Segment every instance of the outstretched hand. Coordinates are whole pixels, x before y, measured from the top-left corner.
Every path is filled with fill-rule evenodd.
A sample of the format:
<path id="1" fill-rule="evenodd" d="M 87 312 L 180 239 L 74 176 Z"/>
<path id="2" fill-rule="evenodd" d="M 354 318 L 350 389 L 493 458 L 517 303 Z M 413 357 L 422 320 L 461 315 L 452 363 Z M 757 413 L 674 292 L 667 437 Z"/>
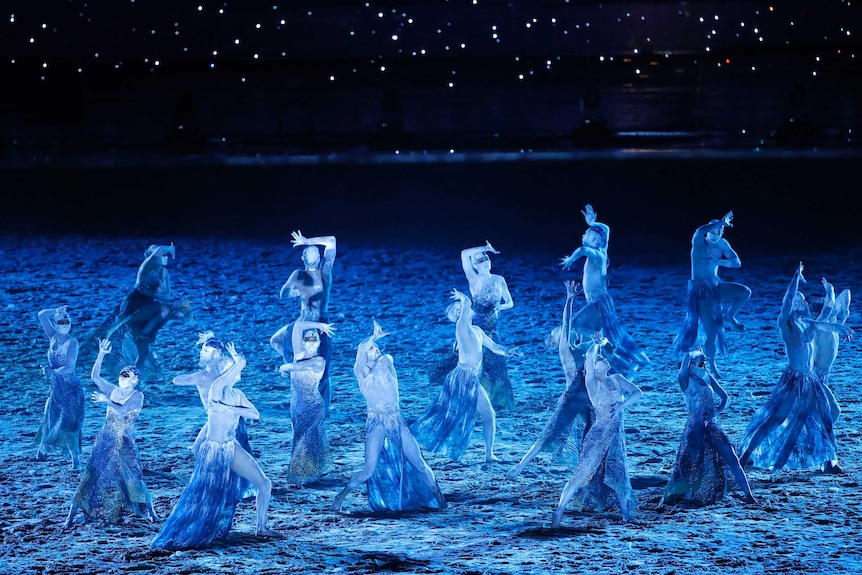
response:
<path id="1" fill-rule="evenodd" d="M 336 330 L 335 326 L 330 323 L 321 323 L 319 329 L 324 333 L 331 338 Z"/>
<path id="2" fill-rule="evenodd" d="M 307 245 L 307 237 L 303 236 L 300 230 L 298 230 L 291 233 L 293 239 L 291 241 L 293 247 L 297 247 Z"/>
<path id="3" fill-rule="evenodd" d="M 603 347 L 608 344 L 608 341 L 599 330 L 591 336 L 591 338 L 594 344 L 599 347 Z"/>
<path id="4" fill-rule="evenodd" d="M 204 345 L 210 339 L 215 339 L 215 334 L 211 331 L 207 331 L 205 332 L 198 332 L 198 338 L 197 345 Z"/>
<path id="5" fill-rule="evenodd" d="M 804 267 L 802 262 L 800 261 L 797 268 L 796 273 L 801 281 L 807 283 L 803 275 L 803 271 Z"/>
<path id="6" fill-rule="evenodd" d="M 93 392 L 91 396 L 92 401 L 99 403 L 109 403 L 109 398 L 104 393 L 100 392 Z"/>
<path id="7" fill-rule="evenodd" d="M 225 348 L 229 353 L 234 362 L 238 361 L 241 357 L 239 353 L 236 350 L 235 344 L 233 342 L 229 342 L 229 343 L 225 345 Z"/>
<path id="8" fill-rule="evenodd" d="M 467 298 L 468 297 L 457 289 L 453 289 L 451 293 L 451 299 L 460 301 L 463 303 Z"/>
<path id="9" fill-rule="evenodd" d="M 570 255 L 563 257 L 559 259 L 561 267 L 565 270 L 569 270 L 575 261 L 575 259 Z"/>
<path id="10" fill-rule="evenodd" d="M 486 250 L 490 252 L 495 254 L 499 254 L 500 252 L 494 248 L 493 247 L 487 239 L 486 242 Z"/>
<path id="11" fill-rule="evenodd" d="M 577 295 L 582 291 L 582 287 L 580 282 L 570 280 L 564 282 L 565 287 L 566 289 L 567 297 L 573 297 Z"/>
<path id="12" fill-rule="evenodd" d="M 733 227 L 732 221 L 733 217 L 733 213 L 734 212 L 730 211 L 722 218 L 723 225 L 726 227 Z"/>
<path id="13" fill-rule="evenodd" d="M 389 333 L 383 331 L 381 327 L 375 319 L 373 322 L 373 332 L 372 336 L 375 340 L 380 339 L 389 335 Z"/>
<path id="14" fill-rule="evenodd" d="M 587 204 L 581 212 L 584 216 L 586 224 L 591 226 L 596 223 L 597 215 L 593 208 L 590 204 Z"/>
<path id="15" fill-rule="evenodd" d="M 109 339 L 99 339 L 99 354 L 106 354 L 111 353 L 112 349 L 112 345 Z"/>

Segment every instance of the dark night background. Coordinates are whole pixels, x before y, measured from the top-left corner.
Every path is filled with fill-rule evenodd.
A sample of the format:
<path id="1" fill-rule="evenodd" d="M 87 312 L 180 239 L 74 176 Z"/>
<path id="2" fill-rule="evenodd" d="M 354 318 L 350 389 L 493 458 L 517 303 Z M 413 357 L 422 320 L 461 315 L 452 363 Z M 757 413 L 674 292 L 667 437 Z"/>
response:
<path id="1" fill-rule="evenodd" d="M 857 7 L 849 2 L 649 2 L 487 1 L 272 2 L 59 1 L 5 2 L 0 15 L 0 185 L 5 203 L 0 222 L 9 231 L 47 233 L 283 235 L 291 227 L 326 227 L 358 242 L 450 241 L 455 245 L 492 235 L 518 236 L 520 245 L 538 246 L 579 236 L 580 208 L 590 202 L 614 228 L 617 251 L 662 252 L 641 239 L 684 243 L 695 226 L 732 208 L 737 215 L 736 238 L 758 249 L 847 242 L 854 223 L 853 193 L 862 101 Z"/>

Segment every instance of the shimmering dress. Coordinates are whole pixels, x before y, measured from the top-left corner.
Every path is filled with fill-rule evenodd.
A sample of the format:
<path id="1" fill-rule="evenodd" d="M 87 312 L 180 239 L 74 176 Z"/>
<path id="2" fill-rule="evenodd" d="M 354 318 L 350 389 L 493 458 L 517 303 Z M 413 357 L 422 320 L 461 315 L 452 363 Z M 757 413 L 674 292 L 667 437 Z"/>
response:
<path id="1" fill-rule="evenodd" d="M 600 510 L 618 505 L 622 498 L 628 501 L 629 511 L 636 505 L 637 500 L 631 485 L 627 467 L 627 461 L 622 410 L 618 409 L 623 400 L 621 389 L 613 379 L 608 379 L 593 401 L 596 419 L 586 435 L 580 455 L 579 461 L 568 483 L 577 488 L 572 500 L 576 509 L 580 510 L 585 505 Z"/>
<path id="2" fill-rule="evenodd" d="M 716 354 L 725 355 L 727 351 L 726 341 L 723 323 L 723 317 L 718 287 L 722 282 L 717 276 L 699 280 L 689 280 L 687 290 L 687 302 L 686 315 L 681 329 L 674 341 L 675 353 L 680 354 L 686 353 L 696 347 L 700 320 L 700 303 L 703 299 L 709 302 L 712 319 L 717 331 L 716 346 Z"/>
<path id="3" fill-rule="evenodd" d="M 84 393 L 79 379 L 74 371 L 66 374 L 52 374 L 51 390 L 45 405 L 42 421 L 35 437 L 40 452 L 45 452 L 49 446 L 58 447 L 80 456 L 81 450 L 81 438 L 84 415 Z M 52 369 L 66 367 L 68 345 L 74 340 L 70 338 L 59 344 L 52 336 L 48 354 L 48 367 Z"/>
<path id="4" fill-rule="evenodd" d="M 147 517 L 152 498 L 145 484 L 134 435 L 134 425 L 140 409 L 121 415 L 108 408 L 104 425 L 96 437 L 91 455 L 74 496 L 74 501 L 89 519 L 97 518 L 112 523 L 118 523 L 124 514 L 131 513 L 141 517 Z M 112 393 L 112 401 L 120 400 L 119 393 L 116 391 Z"/>
<path id="5" fill-rule="evenodd" d="M 724 496 L 726 488 L 727 465 L 715 447 L 720 443 L 732 448 L 729 438 L 714 420 L 716 413 L 713 391 L 710 387 L 691 378 L 684 394 L 688 412 L 688 418 L 671 477 L 666 487 L 664 498 L 665 503 L 671 504 L 683 501 L 698 505 L 709 505 L 715 503 Z"/>
<path id="6" fill-rule="evenodd" d="M 558 399 L 557 403 L 551 416 L 540 434 L 538 441 L 542 441 L 541 451 L 551 453 L 555 460 L 564 465 L 571 467 L 577 466 L 585 435 L 589 430 L 595 419 L 595 414 L 585 387 L 583 366 L 573 380 L 568 382 L 565 389 Z"/>
<path id="7" fill-rule="evenodd" d="M 244 495 L 243 490 L 249 483 L 232 471 L 234 454 L 239 444 L 235 435 L 222 441 L 204 440 L 195 455 L 195 465 L 191 479 L 156 538 L 150 543 L 153 547 L 165 549 L 186 549 L 205 546 L 216 540 L 224 538 L 231 529 L 236 507 Z M 237 428 L 245 427 L 243 418 L 235 414 Z"/>
<path id="8" fill-rule="evenodd" d="M 493 408 L 498 412 L 513 409 L 515 404 L 513 388 L 508 373 L 505 358 L 492 352 L 487 348 L 483 348 L 482 371 L 480 375 L 480 383 L 488 394 Z M 496 283 L 486 285 L 484 289 L 472 295 L 473 299 L 473 324 L 481 328 L 493 341 L 498 341 L 497 326 L 497 307 L 502 298 L 502 286 Z"/>
<path id="9" fill-rule="evenodd" d="M 618 373 L 627 373 L 638 367 L 643 367 L 649 364 L 650 360 L 635 341 L 620 325 L 613 301 L 607 291 L 601 291 L 600 293 L 594 294 L 587 298 L 588 306 L 594 306 L 600 315 L 602 332 L 611 344 L 613 352 L 607 359 Z"/>
<path id="10" fill-rule="evenodd" d="M 793 368 L 787 367 L 766 403 L 759 408 L 746 429 L 740 448 L 742 464 L 748 451 L 753 466 L 776 472 L 785 467 L 793 469 L 818 469 L 826 463 L 837 460 L 837 445 L 833 427 L 834 423 L 825 385 L 812 372 L 804 373 Z"/>
<path id="11" fill-rule="evenodd" d="M 411 427 L 411 431 L 418 442 L 428 450 L 445 455 L 456 461 L 460 460 L 467 448 L 474 426 L 477 412 L 476 408 L 480 382 L 476 370 L 464 364 L 459 363 L 446 377 L 443 388 L 435 400 L 426 411 Z"/>
<path id="12" fill-rule="evenodd" d="M 402 441 L 415 441 L 407 429 L 406 424 L 397 406 L 369 406 L 366 423 L 366 435 L 371 434 L 375 429 L 383 428 L 385 434 L 384 445 L 374 472 L 366 483 L 367 498 L 370 508 L 375 511 L 385 510 L 402 511 L 421 509 L 441 509 L 447 507 L 436 480 L 429 482 L 423 472 L 415 467 L 404 457 Z M 402 438 L 402 428 L 407 437 Z"/>
<path id="13" fill-rule="evenodd" d="M 290 409 L 293 432 L 293 439 L 290 468 L 291 481 L 299 483 L 314 481 L 330 469 L 332 458 L 328 439 L 324 424 L 325 420 L 324 402 L 318 386 L 323 372 L 316 372 L 311 369 L 291 372 L 291 402 Z"/>

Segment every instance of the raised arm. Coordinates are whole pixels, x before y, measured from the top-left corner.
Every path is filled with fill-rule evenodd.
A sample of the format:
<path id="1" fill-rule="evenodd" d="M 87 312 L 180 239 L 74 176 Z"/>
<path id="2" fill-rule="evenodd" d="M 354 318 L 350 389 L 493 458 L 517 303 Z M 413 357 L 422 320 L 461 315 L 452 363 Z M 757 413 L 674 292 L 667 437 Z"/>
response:
<path id="1" fill-rule="evenodd" d="M 218 400 L 214 402 L 228 408 L 236 413 L 240 416 L 247 419 L 257 420 L 261 417 L 258 409 L 249 401 L 241 390 L 234 389 L 230 395 L 231 397 L 230 401 Z"/>
<path id="2" fill-rule="evenodd" d="M 294 361 L 304 358 L 305 351 L 303 344 L 303 332 L 310 329 L 316 329 L 331 337 L 335 330 L 334 326 L 328 323 L 307 321 L 301 321 L 297 320 L 294 323 L 291 339 L 292 347 L 294 354 Z"/>
<path id="3" fill-rule="evenodd" d="M 697 354 L 701 352 L 693 351 L 685 354 L 681 362 L 677 377 L 678 383 L 683 393 L 686 391 L 689 383 L 690 372 Z"/>
<path id="4" fill-rule="evenodd" d="M 208 395 L 208 402 L 220 400 L 226 387 L 236 381 L 239 376 L 246 365 L 246 359 L 237 352 L 234 343 L 230 342 L 224 346 L 233 360 L 233 364 L 223 373 L 214 380 L 210 387 Z"/>
<path id="5" fill-rule="evenodd" d="M 571 254 L 560 259 L 560 264 L 565 270 L 569 270 L 576 261 L 582 257 L 593 258 L 601 258 L 602 254 L 599 250 L 585 246 L 579 246 Z"/>
<path id="6" fill-rule="evenodd" d="M 712 220 L 708 223 L 701 226 L 696 229 L 692 237 L 692 244 L 696 243 L 700 239 L 702 241 L 705 235 L 710 232 L 718 232 L 725 227 L 732 227 L 733 212 L 731 210 L 721 219 Z"/>
<path id="7" fill-rule="evenodd" d="M 110 341 L 106 339 L 99 340 L 99 351 L 95 362 L 91 371 L 91 378 L 94 384 L 106 395 L 110 395 L 115 386 L 102 377 L 100 374 L 103 362 L 105 356 L 111 352 L 112 347 Z"/>
<path id="8" fill-rule="evenodd" d="M 817 318 L 818 321 L 834 321 L 835 303 L 835 293 L 834 286 L 824 278 L 821 278 L 821 282 L 824 287 L 824 299 L 823 306 L 820 313 Z"/>
<path id="9" fill-rule="evenodd" d="M 330 276 L 332 266 L 336 257 L 337 244 L 335 236 L 322 236 L 307 238 L 302 235 L 300 230 L 291 233 L 293 238 L 291 241 L 295 247 L 312 245 L 323 246 L 324 250 L 322 259 L 321 268 L 325 276 Z"/>
<path id="10" fill-rule="evenodd" d="M 797 268 L 790 281 L 782 301 L 782 306 L 779 318 L 780 321 L 786 321 L 790 319 L 792 313 L 794 300 L 798 290 L 799 282 L 805 280 L 802 274 L 804 267 L 800 261 Z"/>
<path id="11" fill-rule="evenodd" d="M 486 240 L 486 244 L 482 246 L 478 246 L 464 249 L 461 252 L 461 258 L 462 268 L 469 283 L 470 282 L 479 275 L 474 270 L 472 261 L 473 257 L 479 254 L 490 252 L 496 254 L 500 252 L 493 248 L 489 241 Z"/>
<path id="12" fill-rule="evenodd" d="M 359 344 L 357 347 L 356 359 L 354 365 L 354 371 L 355 375 L 360 382 L 367 376 L 370 371 L 368 364 L 368 351 L 371 345 L 380 339 L 389 335 L 389 333 L 383 331 L 379 324 L 375 320 L 373 323 L 373 333 Z"/>
<path id="13" fill-rule="evenodd" d="M 175 254 L 175 248 L 173 244 L 169 246 L 157 246 L 145 259 L 139 267 L 136 284 L 139 284 L 146 277 L 158 269 L 161 265 L 160 258 L 167 255 Z"/>
<path id="14" fill-rule="evenodd" d="M 48 337 L 52 337 L 57 334 L 57 332 L 51 320 L 56 314 L 63 313 L 65 314 L 66 306 L 62 306 L 58 308 L 50 308 L 39 311 L 37 317 L 44 330 Z"/>

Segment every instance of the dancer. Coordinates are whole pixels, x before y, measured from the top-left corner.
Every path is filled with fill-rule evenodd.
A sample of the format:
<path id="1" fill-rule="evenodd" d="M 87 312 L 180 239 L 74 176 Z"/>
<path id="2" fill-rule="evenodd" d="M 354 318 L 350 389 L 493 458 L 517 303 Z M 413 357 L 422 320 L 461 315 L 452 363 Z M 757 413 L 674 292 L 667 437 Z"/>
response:
<path id="1" fill-rule="evenodd" d="M 455 288 L 451 296 L 459 304 L 453 313 L 457 313 L 456 330 L 456 340 L 459 362 L 446 378 L 442 390 L 423 415 L 411 426 L 411 430 L 419 443 L 431 451 L 445 455 L 456 461 L 460 460 L 466 450 L 472 433 L 477 412 L 482 416 L 486 461 L 497 461 L 493 451 L 496 428 L 496 416 L 487 393 L 480 385 L 478 377 L 481 371 L 483 346 L 496 353 L 505 354 L 505 350 L 486 335 L 478 326 L 472 325 L 472 300 Z"/>
<path id="2" fill-rule="evenodd" d="M 90 458 L 74 495 L 64 527 L 71 526 L 78 511 L 82 510 L 87 519 L 99 518 L 110 523 L 118 523 L 124 513 L 131 513 L 141 517 L 148 515 L 153 522 L 158 519 L 153 507 L 152 498 L 143 480 L 143 472 L 135 442 L 134 424 L 143 405 L 144 395 L 134 387 L 139 383 L 140 371 L 134 366 L 127 366 L 120 371 L 118 385 L 112 385 L 100 375 L 104 357 L 111 352 L 111 343 L 104 339 L 99 341 L 99 352 L 91 372 L 91 379 L 101 391 L 92 393 L 93 401 L 107 404 L 106 420 L 94 443 Z"/>
<path id="3" fill-rule="evenodd" d="M 361 342 L 357 349 L 354 371 L 367 406 L 365 462 L 362 470 L 352 476 L 347 485 L 337 496 L 332 506 L 332 511 L 339 511 L 346 496 L 362 483 L 366 483 L 368 503 L 372 510 L 406 511 L 425 508 L 432 509 L 445 509 L 446 504 L 433 472 L 423 458 L 419 446 L 401 415 L 397 376 L 391 354 L 383 355 L 377 345 L 378 341 L 387 335 L 375 320 L 372 335 Z"/>
<path id="4" fill-rule="evenodd" d="M 81 437 L 84 415 L 84 391 L 75 371 L 78 354 L 78 341 L 70 336 L 71 320 L 66 306 L 41 310 L 36 316 L 49 338 L 48 365 L 43 367 L 43 373 L 51 376 L 51 389 L 45 406 L 41 423 L 35 437 L 37 447 L 36 460 L 45 460 L 51 447 L 58 447 L 68 452 L 71 458 L 73 470 L 80 470 Z"/>
<path id="5" fill-rule="evenodd" d="M 234 365 L 234 361 L 225 355 L 226 348 L 220 340 L 216 338 L 213 332 L 199 333 L 198 345 L 201 345 L 199 356 L 199 366 L 201 370 L 193 373 L 176 376 L 173 380 L 174 384 L 180 386 L 196 386 L 205 414 L 210 389 L 214 381 Z M 238 481 L 240 485 L 234 506 L 242 499 L 256 495 L 256 490 L 250 482 L 232 472 L 232 481 Z M 247 453 L 252 453 L 248 439 L 247 426 L 244 418 L 240 416 L 236 432 L 236 440 Z M 197 454 L 198 449 L 207 436 L 208 428 L 206 422 L 200 430 L 193 445 L 193 452 Z"/>
<path id="6" fill-rule="evenodd" d="M 488 253 L 499 254 L 487 240 L 485 245 L 464 249 L 461 253 L 462 268 L 467 279 L 473 304 L 473 323 L 482 329 L 492 339 L 498 342 L 497 327 L 498 311 L 511 309 L 514 304 L 505 279 L 501 275 L 491 274 L 491 263 Z M 492 405 L 497 413 L 515 408 L 514 395 L 504 357 L 492 352 L 486 348 L 483 353 L 482 370 L 480 382 L 489 395 Z"/>
<path id="7" fill-rule="evenodd" d="M 302 255 L 304 270 L 294 270 L 279 292 L 280 299 L 287 292 L 289 297 L 300 297 L 300 313 L 297 320 L 311 322 L 328 322 L 328 310 L 332 280 L 332 270 L 336 256 L 336 238 L 332 236 L 305 238 L 299 230 L 292 233 L 294 247 L 305 246 Z M 330 336 L 324 331 L 320 336 L 320 354 L 325 362 L 324 372 L 319 383 L 319 390 L 324 402 L 325 417 L 329 417 L 331 398 L 330 378 L 331 342 Z M 288 362 L 288 358 L 292 350 L 291 341 L 293 330 L 293 321 L 276 332 L 270 339 L 271 347 L 281 355 L 284 362 Z M 322 258 L 318 246 L 324 246 Z"/>
<path id="8" fill-rule="evenodd" d="M 776 473 L 786 466 L 793 469 L 805 469 L 818 468 L 829 473 L 842 473 L 837 464 L 837 446 L 833 426 L 840 413 L 840 408 L 830 388 L 814 375 L 815 336 L 818 331 L 827 331 L 849 339 L 853 330 L 842 324 L 809 319 L 808 303 L 798 289 L 800 280 L 804 282 L 803 267 L 801 261 L 787 288 L 778 320 L 779 331 L 783 340 L 788 364 L 766 403 L 758 409 L 746 430 L 741 445 L 740 463 L 744 468 L 749 461 L 756 466 Z"/>
<path id="9" fill-rule="evenodd" d="M 814 338 L 814 373 L 824 385 L 828 385 L 828 378 L 839 349 L 840 338 L 837 333 L 827 330 L 816 330 Z M 825 279 L 821 279 L 825 292 L 824 305 L 816 320 L 844 325 L 848 316 L 851 297 L 850 290 L 844 289 L 836 298 L 834 287 Z"/>
<path id="10" fill-rule="evenodd" d="M 599 351 L 608 341 L 597 335 L 585 358 L 585 381 L 590 400 L 595 410 L 596 420 L 585 437 L 578 464 L 562 492 L 559 504 L 552 516 L 552 528 L 560 527 L 566 506 L 574 497 L 578 511 L 585 503 L 599 510 L 618 504 L 624 521 L 631 518 L 631 509 L 637 502 L 628 474 L 623 419 L 624 410 L 643 395 L 641 390 L 621 375 L 609 373 L 611 366 Z"/>
<path id="11" fill-rule="evenodd" d="M 325 424 L 324 401 L 319 390 L 319 382 L 325 371 L 327 362 L 320 352 L 322 333 L 331 338 L 335 329 L 330 324 L 297 320 L 292 325 L 292 338 L 293 362 L 281 365 L 279 370 L 282 375 L 290 374 L 291 386 L 291 397 L 290 410 L 293 435 L 289 480 L 298 484 L 314 483 L 331 467 L 332 459 Z"/>
<path id="12" fill-rule="evenodd" d="M 176 257 L 176 248 L 172 245 L 152 245 L 145 251 L 145 258 L 138 270 L 134 289 L 125 298 L 114 322 L 108 330 L 107 339 L 116 331 L 123 326 L 127 327 L 137 351 L 135 363 L 139 370 L 143 369 L 150 355 L 150 345 L 154 342 L 159 331 L 167 322 L 176 317 L 189 315 L 189 309 L 187 301 L 179 306 L 174 306 L 168 267 L 169 257 Z"/>
<path id="13" fill-rule="evenodd" d="M 257 520 L 255 535 L 270 536 L 279 534 L 266 526 L 271 494 L 271 483 L 256 460 L 236 441 L 236 431 L 241 418 L 259 419 L 259 412 L 240 390 L 233 388 L 246 364 L 246 360 L 238 354 L 232 342 L 225 346 L 234 364 L 212 382 L 206 399 L 207 413 L 206 436 L 197 448 L 193 473 L 188 485 L 175 505 L 161 530 L 150 545 L 163 549 L 186 549 L 204 546 L 227 535 L 231 528 L 239 490 L 238 482 L 234 480 L 234 473 L 248 480 L 257 488 L 256 504 Z"/>
<path id="14" fill-rule="evenodd" d="M 723 236 L 724 227 L 732 227 L 733 212 L 728 212 L 721 220 L 713 220 L 697 229 L 691 238 L 691 278 L 688 283 L 686 316 L 681 329 L 675 340 L 675 353 L 682 354 L 694 349 L 697 343 L 698 325 L 702 325 L 705 334 L 704 351 L 708 358 L 709 366 L 715 377 L 719 377 L 715 364 L 715 356 L 727 354 L 724 328 L 725 322 L 741 331 L 745 328 L 736 318 L 736 313 L 750 298 L 751 290 L 743 284 L 722 281 L 718 276 L 718 267 L 741 268 L 740 258 Z M 722 312 L 722 302 L 730 302 L 727 312 Z"/>
<path id="15" fill-rule="evenodd" d="M 573 468 L 577 465 L 584 437 L 595 419 L 595 414 L 586 389 L 584 364 L 586 352 L 592 347 L 593 341 L 586 342 L 572 348 L 565 334 L 573 311 L 574 300 L 581 286 L 576 282 L 568 281 L 564 283 L 566 290 L 566 299 L 563 310 L 562 324 L 554 329 L 547 343 L 555 345 L 566 377 L 566 388 L 560 396 L 552 414 L 539 437 L 515 467 L 507 475 L 508 480 L 514 479 L 540 451 L 549 451 L 557 461 Z"/>
<path id="16" fill-rule="evenodd" d="M 708 359 L 702 351 L 690 351 L 682 360 L 677 380 L 684 395 L 689 414 L 682 441 L 678 451 L 672 476 L 667 485 L 662 504 L 673 504 L 683 501 L 697 505 L 709 505 L 715 503 L 724 496 L 726 488 L 726 476 L 728 469 L 743 492 L 748 503 L 755 503 L 745 473 L 740 465 L 735 451 L 728 437 L 715 420 L 715 415 L 726 408 L 729 396 L 707 369 Z M 720 402 L 716 408 L 713 394 L 718 395 Z"/>
<path id="17" fill-rule="evenodd" d="M 608 260 L 607 251 L 610 230 L 608 226 L 596 220 L 597 216 L 591 205 L 587 204 L 582 212 L 589 227 L 582 237 L 583 245 L 577 248 L 571 255 L 561 258 L 561 266 L 568 271 L 579 258 L 585 257 L 582 284 L 587 304 L 571 317 L 569 329 L 569 339 L 574 344 L 583 336 L 600 330 L 609 341 L 613 350 L 608 358 L 617 372 L 628 373 L 649 363 L 649 359 L 627 332 L 620 326 L 612 298 L 607 291 L 607 277 Z"/>

